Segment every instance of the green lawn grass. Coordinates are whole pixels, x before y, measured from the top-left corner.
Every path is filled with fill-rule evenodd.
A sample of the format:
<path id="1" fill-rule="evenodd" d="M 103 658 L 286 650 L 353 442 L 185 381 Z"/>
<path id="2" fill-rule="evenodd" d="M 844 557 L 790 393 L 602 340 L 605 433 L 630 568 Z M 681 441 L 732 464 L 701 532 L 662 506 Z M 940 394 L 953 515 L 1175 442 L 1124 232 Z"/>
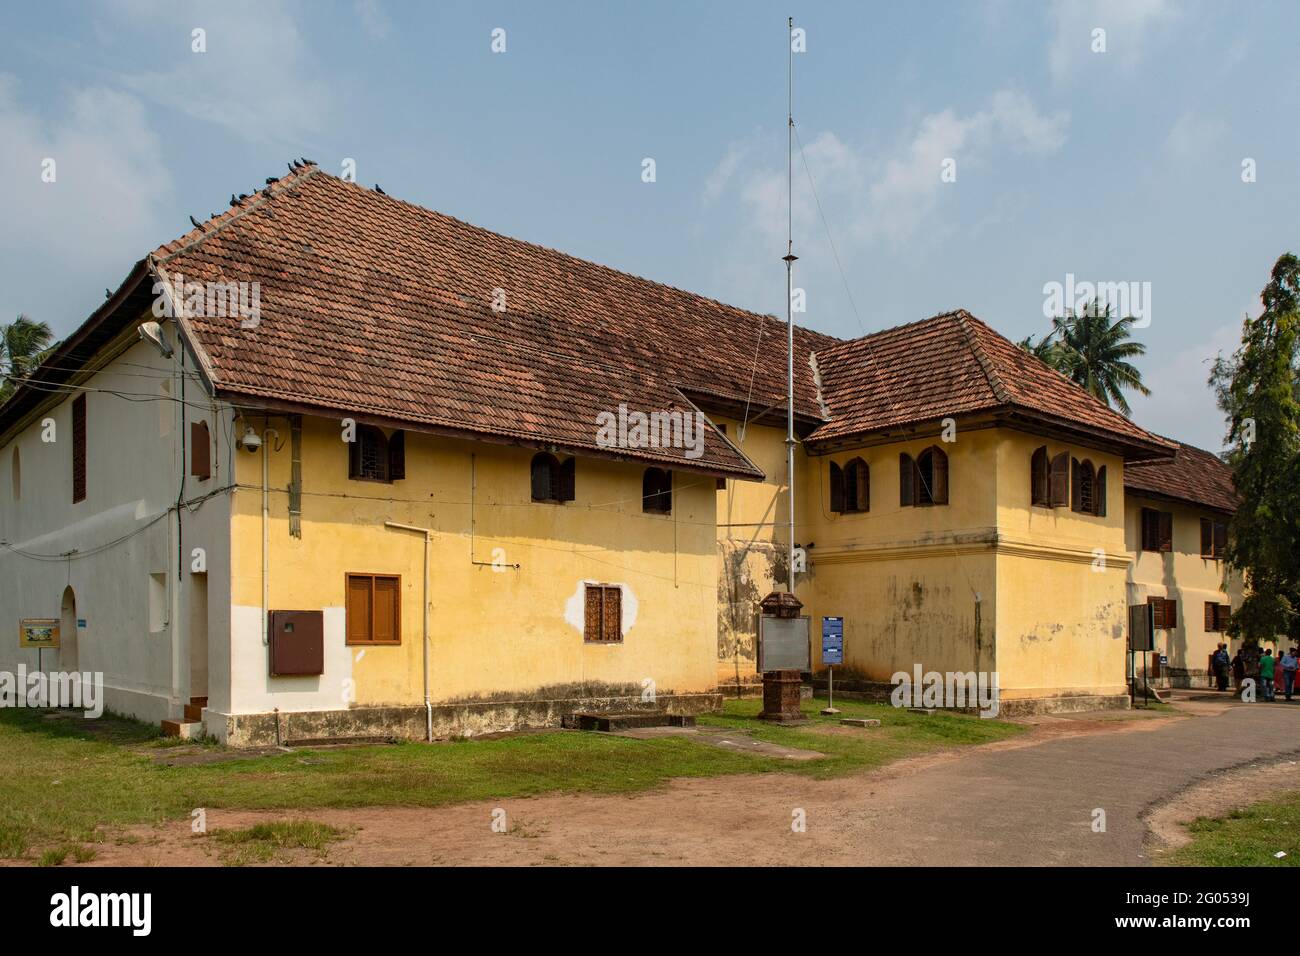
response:
<path id="1" fill-rule="evenodd" d="M 187 818 L 195 808 L 294 810 L 319 807 L 424 806 L 562 792 L 614 793 L 645 790 L 674 778 L 775 771 L 830 777 L 881 765 L 896 758 L 948 746 L 982 743 L 1020 732 L 1021 726 L 956 714 L 914 715 L 880 704 L 836 701 L 845 715 L 880 718 L 881 728 L 826 734 L 839 720 L 815 714 L 825 701 L 804 701 L 811 723 L 802 727 L 771 727 L 755 721 L 759 700 L 732 701 L 718 714 L 701 718 L 700 723 L 747 730 L 757 739 L 825 753 L 826 759 L 800 762 L 724 750 L 688 737 L 632 739 L 601 734 L 559 731 L 429 745 L 417 743 L 298 750 L 270 755 L 238 756 L 218 763 L 169 766 L 154 759 L 168 752 L 154 727 L 106 715 L 95 722 L 25 709 L 0 710 L 0 840 L 0 857 L 55 860 L 59 853 L 75 857 L 78 845 L 98 842 L 122 827 Z"/>
<path id="2" fill-rule="evenodd" d="M 1300 866 L 1300 790 L 1272 800 L 1261 802 L 1219 818 L 1199 818 L 1188 825 L 1193 841 L 1170 854 L 1160 862 L 1175 866 Z M 1279 859 L 1274 855 L 1280 851 L 1287 855 Z"/>

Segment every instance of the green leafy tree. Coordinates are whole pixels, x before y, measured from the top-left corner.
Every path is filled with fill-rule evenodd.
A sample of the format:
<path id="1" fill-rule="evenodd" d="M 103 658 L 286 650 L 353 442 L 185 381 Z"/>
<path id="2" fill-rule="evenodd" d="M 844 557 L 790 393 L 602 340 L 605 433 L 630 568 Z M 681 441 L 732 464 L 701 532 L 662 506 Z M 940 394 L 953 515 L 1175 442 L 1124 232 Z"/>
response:
<path id="1" fill-rule="evenodd" d="M 1072 311 L 1064 317 L 1053 318 L 1053 328 L 1035 343 L 1031 335 L 1017 344 L 1071 379 L 1109 406 L 1113 406 L 1126 416 L 1132 414 L 1124 392 L 1130 389 L 1144 395 L 1150 394 L 1138 370 L 1129 360 L 1145 354 L 1145 345 L 1131 338 L 1133 324 L 1138 320 L 1131 316 L 1113 320 L 1110 305 L 1102 305 L 1095 300 L 1076 315 Z"/>
<path id="2" fill-rule="evenodd" d="M 25 378 L 45 360 L 52 350 L 53 332 L 44 321 L 36 321 L 20 314 L 13 322 L 0 328 L 0 404 L 8 399 L 20 381 Z"/>
<path id="3" fill-rule="evenodd" d="M 1226 557 L 1229 565 L 1243 574 L 1248 590 L 1240 608 L 1230 618 L 1228 633 L 1242 637 L 1253 652 L 1260 642 L 1284 634 L 1294 640 L 1300 636 L 1300 364 L 1300 259 L 1286 253 L 1275 264 L 1270 281 L 1261 294 L 1264 309 L 1260 317 L 1243 321 L 1242 343 L 1230 359 L 1217 358 L 1209 379 L 1228 422 L 1229 461 L 1240 503 L 1230 523 Z"/>

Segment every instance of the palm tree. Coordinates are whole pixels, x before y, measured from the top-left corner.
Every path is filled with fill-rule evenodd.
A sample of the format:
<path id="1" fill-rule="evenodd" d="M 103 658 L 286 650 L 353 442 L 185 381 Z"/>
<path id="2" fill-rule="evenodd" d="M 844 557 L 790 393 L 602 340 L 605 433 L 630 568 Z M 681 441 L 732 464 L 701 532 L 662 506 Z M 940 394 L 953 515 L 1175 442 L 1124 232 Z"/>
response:
<path id="1" fill-rule="evenodd" d="M 1020 342 L 1020 347 L 1041 359 L 1109 406 L 1113 405 L 1126 417 L 1131 415 L 1131 409 L 1123 393 L 1125 389 L 1132 389 L 1145 396 L 1151 393 L 1142 381 L 1141 372 L 1127 360 L 1145 354 L 1145 345 L 1130 338 L 1131 328 L 1137 320 L 1131 315 L 1112 322 L 1110 304 L 1103 306 L 1095 300 L 1076 315 L 1072 312 L 1063 317 L 1052 318 L 1053 329 L 1035 344 L 1031 335 Z"/>
<path id="2" fill-rule="evenodd" d="M 0 404 L 8 399 L 18 384 L 42 363 L 52 351 L 53 332 L 46 322 L 33 320 L 25 315 L 20 314 L 13 322 L 0 328 Z"/>

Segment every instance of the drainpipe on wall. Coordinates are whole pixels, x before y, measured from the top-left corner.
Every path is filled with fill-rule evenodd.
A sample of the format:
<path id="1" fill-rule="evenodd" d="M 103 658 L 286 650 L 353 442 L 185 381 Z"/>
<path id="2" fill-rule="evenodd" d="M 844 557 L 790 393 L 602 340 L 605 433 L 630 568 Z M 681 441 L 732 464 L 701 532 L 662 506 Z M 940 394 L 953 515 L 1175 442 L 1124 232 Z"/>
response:
<path id="1" fill-rule="evenodd" d="M 426 717 L 426 739 L 430 744 L 433 740 L 432 727 L 432 712 L 429 687 L 429 627 L 430 619 L 429 602 L 430 542 L 432 533 L 430 529 L 412 526 L 386 520 L 385 527 L 392 529 L 408 531 L 424 535 L 424 572 L 422 656 L 423 688 L 423 698 Z"/>
<path id="2" fill-rule="evenodd" d="M 274 429 L 268 427 L 263 429 L 262 440 L 262 547 L 261 576 L 262 593 L 261 612 L 261 637 L 264 646 L 269 646 L 269 517 L 269 463 L 270 443 L 267 436 L 273 436 L 277 441 L 280 434 Z"/>

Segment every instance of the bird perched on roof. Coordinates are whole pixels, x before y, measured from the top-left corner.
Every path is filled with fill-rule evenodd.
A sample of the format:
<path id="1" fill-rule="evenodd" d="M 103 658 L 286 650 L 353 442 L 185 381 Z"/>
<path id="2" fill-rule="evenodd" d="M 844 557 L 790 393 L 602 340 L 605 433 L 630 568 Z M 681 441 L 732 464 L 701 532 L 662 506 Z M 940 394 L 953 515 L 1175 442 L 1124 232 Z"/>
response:
<path id="1" fill-rule="evenodd" d="M 236 194 L 232 193 L 229 204 L 232 208 L 238 204 L 238 200 L 235 195 Z"/>
<path id="2" fill-rule="evenodd" d="M 291 172 L 297 171 L 298 167 L 297 161 L 292 161 L 287 164 Z"/>
<path id="3" fill-rule="evenodd" d="M 110 289 L 106 288 L 105 291 L 105 299 L 110 298 L 112 294 Z"/>
<path id="4" fill-rule="evenodd" d="M 279 181 L 274 177 L 267 177 L 265 180 L 266 185 L 271 185 Z"/>
<path id="5" fill-rule="evenodd" d="M 387 195 L 383 189 L 376 183 L 374 186 L 374 190 L 380 194 Z"/>
<path id="6" fill-rule="evenodd" d="M 193 226 L 197 227 L 195 228 L 201 227 L 201 223 L 194 217 L 190 214 L 189 218 Z"/>
<path id="7" fill-rule="evenodd" d="M 268 187 L 262 190 L 262 195 L 266 198 L 271 198 L 272 192 L 271 194 L 271 189 Z"/>
<path id="8" fill-rule="evenodd" d="M 311 165 L 315 165 L 315 161 L 302 157 L 304 158 L 300 158 L 300 162 L 305 166 Z"/>

